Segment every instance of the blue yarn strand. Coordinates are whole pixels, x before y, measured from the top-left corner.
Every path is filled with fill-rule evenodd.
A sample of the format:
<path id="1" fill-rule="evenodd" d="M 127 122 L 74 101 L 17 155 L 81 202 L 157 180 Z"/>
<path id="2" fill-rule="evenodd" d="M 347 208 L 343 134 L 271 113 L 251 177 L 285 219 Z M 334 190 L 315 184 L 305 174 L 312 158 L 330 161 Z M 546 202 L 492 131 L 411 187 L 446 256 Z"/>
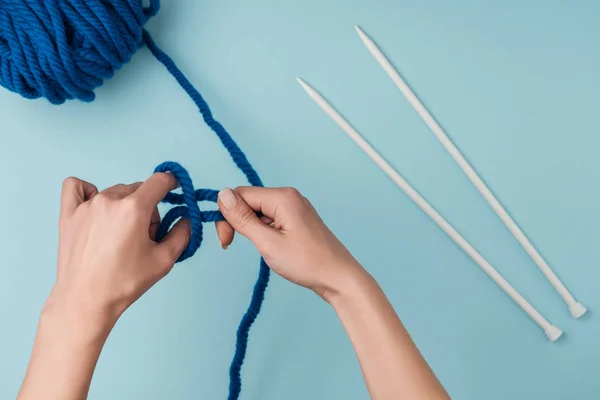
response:
<path id="1" fill-rule="evenodd" d="M 144 31 L 144 42 L 152 53 L 167 69 L 194 102 L 202 115 L 206 123 L 217 135 L 235 163 L 245 175 L 249 183 L 254 186 L 263 186 L 262 181 L 242 151 L 231 136 L 219 122 L 215 120 L 208 105 L 201 95 L 176 65 L 172 59 L 157 46 L 147 31 Z M 246 355 L 250 330 L 261 310 L 270 276 L 270 269 L 262 257 L 261 260 L 258 279 L 255 284 L 250 304 L 239 325 L 237 332 L 235 353 L 230 366 L 230 383 L 228 400 L 237 400 L 241 392 L 241 369 Z M 182 183 L 183 196 L 170 193 L 166 200 L 175 204 L 180 204 L 183 200 L 187 205 L 190 198 L 206 200 L 216 200 L 216 195 L 213 191 L 207 190 L 193 191 L 193 185 L 187 195 Z"/>
<path id="2" fill-rule="evenodd" d="M 263 186 L 261 179 L 232 137 L 214 117 L 207 103 L 168 55 L 159 49 L 143 25 L 160 10 L 160 0 L 0 0 L 0 86 L 29 99 L 45 98 L 53 104 L 61 104 L 72 98 L 91 103 L 95 98 L 94 90 L 100 86 L 125 64 L 141 46 L 146 45 L 158 61 L 163 64 L 197 106 L 205 122 L 216 134 L 234 162 L 252 186 Z M 179 218 L 189 218 L 191 227 L 190 243 L 178 260 L 182 261 L 194 255 L 201 245 L 203 236 L 203 223 L 223 220 L 222 214 L 216 210 L 201 211 L 198 202 L 216 202 L 218 192 L 210 189 L 195 189 L 188 173 L 182 166 L 174 162 L 165 162 L 156 168 L 156 172 L 172 172 L 180 182 L 182 193 L 169 193 L 163 201 L 175 206 L 165 214 L 157 233 L 157 240 L 162 240 Z M 230 368 L 229 400 L 238 400 L 241 390 L 241 370 L 247 351 L 249 332 L 261 309 L 271 270 L 261 258 L 259 274 L 253 290 L 251 302 L 238 327 L 235 353 Z"/>
<path id="3" fill-rule="evenodd" d="M 247 348 L 250 329 L 261 311 L 262 304 L 264 300 L 265 294 L 270 278 L 270 269 L 263 258 L 261 258 L 260 265 L 259 275 L 254 287 L 250 304 L 238 327 L 236 341 L 236 350 L 230 368 L 230 380 L 228 400 L 238 400 L 242 388 L 241 375 L 241 369 L 247 352 Z"/>
<path id="4" fill-rule="evenodd" d="M 176 162 L 165 162 L 156 167 L 155 172 L 171 172 L 178 180 L 182 190 L 181 194 L 170 192 L 162 201 L 176 206 L 168 211 L 162 219 L 156 234 L 156 240 L 160 242 L 168 234 L 169 230 L 175 221 L 181 218 L 186 218 L 190 220 L 191 230 L 191 237 L 188 246 L 176 262 L 180 262 L 193 256 L 200 247 L 203 239 L 203 231 L 202 224 L 206 222 L 213 222 L 225 220 L 220 211 L 201 211 L 197 203 L 201 201 L 217 202 L 219 192 L 209 189 L 201 189 L 195 190 L 190 176 L 186 169 Z M 261 257 L 259 275 L 254 287 L 250 304 L 239 325 L 236 336 L 235 354 L 230 366 L 230 380 L 228 400 L 237 400 L 241 392 L 241 369 L 246 356 L 250 329 L 258 316 L 261 310 L 270 276 L 270 268 Z"/>
<path id="5" fill-rule="evenodd" d="M 243 152 L 231 136 L 219 122 L 215 120 L 211 111 L 208 105 L 201 95 L 176 65 L 172 59 L 157 46 L 148 32 L 144 30 L 144 42 L 149 49 L 158 61 L 162 63 L 194 102 L 202 115 L 206 124 L 216 133 L 225 148 L 226 148 L 237 167 L 244 173 L 249 183 L 253 186 L 263 186 L 263 183 Z"/>

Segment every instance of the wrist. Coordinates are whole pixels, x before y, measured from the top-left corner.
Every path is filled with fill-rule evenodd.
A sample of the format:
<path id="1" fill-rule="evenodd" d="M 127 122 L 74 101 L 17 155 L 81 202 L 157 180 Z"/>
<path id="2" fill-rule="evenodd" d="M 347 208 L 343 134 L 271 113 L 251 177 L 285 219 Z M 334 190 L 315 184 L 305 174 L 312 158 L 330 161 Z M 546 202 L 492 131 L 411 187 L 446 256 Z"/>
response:
<path id="1" fill-rule="evenodd" d="M 40 328 L 43 327 L 56 331 L 60 330 L 61 334 L 74 340 L 78 340 L 88 342 L 104 342 L 117 321 L 120 314 L 102 306 L 93 303 L 80 296 L 74 296 L 59 290 L 55 287 L 46 302 L 43 308 L 40 319 Z"/>
<path id="2" fill-rule="evenodd" d="M 76 297 L 69 297 L 55 287 L 42 310 L 29 366 L 18 399 L 39 399 L 43 398 L 62 399 L 82 399 L 86 396 L 94 369 L 107 338 L 116 320 L 105 313 L 86 306 L 84 302 L 76 301 Z"/>
<path id="3" fill-rule="evenodd" d="M 322 297 L 333 307 L 336 308 L 348 299 L 356 298 L 373 279 L 367 271 L 357 262 L 353 260 L 352 262 L 345 263 L 339 270 L 344 272 L 337 274 L 331 279 L 331 283 L 325 291 L 324 289 Z"/>

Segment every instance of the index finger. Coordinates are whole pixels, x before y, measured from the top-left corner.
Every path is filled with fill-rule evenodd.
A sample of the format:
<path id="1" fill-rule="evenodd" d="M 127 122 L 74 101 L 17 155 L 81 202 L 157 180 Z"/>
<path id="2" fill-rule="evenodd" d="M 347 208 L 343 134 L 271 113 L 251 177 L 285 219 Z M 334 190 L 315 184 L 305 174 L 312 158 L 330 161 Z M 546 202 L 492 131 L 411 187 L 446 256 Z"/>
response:
<path id="1" fill-rule="evenodd" d="M 130 197 L 136 198 L 136 200 L 146 208 L 150 210 L 154 209 L 164 198 L 168 193 L 178 187 L 178 181 L 172 174 L 159 172 L 154 174 L 139 187 Z"/>
<path id="2" fill-rule="evenodd" d="M 88 182 L 74 177 L 69 177 L 63 183 L 61 198 L 61 214 L 64 216 L 71 216 L 81 204 L 95 196 L 99 192 L 96 186 Z"/>
<path id="3" fill-rule="evenodd" d="M 289 211 L 289 207 L 284 207 L 290 204 L 291 201 L 304 199 L 300 193 L 295 189 L 291 188 L 270 188 L 250 186 L 242 186 L 233 190 L 255 211 L 260 212 L 271 220 L 269 224 Z"/>

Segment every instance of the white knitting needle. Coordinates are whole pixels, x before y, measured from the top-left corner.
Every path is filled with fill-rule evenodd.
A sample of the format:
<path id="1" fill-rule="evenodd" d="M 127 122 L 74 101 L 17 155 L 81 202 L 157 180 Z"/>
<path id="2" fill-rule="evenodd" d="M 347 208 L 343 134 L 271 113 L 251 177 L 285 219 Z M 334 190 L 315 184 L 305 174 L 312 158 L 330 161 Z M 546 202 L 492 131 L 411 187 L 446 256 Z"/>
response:
<path id="1" fill-rule="evenodd" d="M 587 312 L 585 307 L 575 299 L 505 209 L 467 161 L 448 136 L 403 79 L 378 47 L 359 27 L 355 25 L 355 29 L 363 43 L 389 76 L 404 96 L 446 149 L 452 157 L 489 204 L 546 277 L 568 306 L 571 314 L 574 318 L 578 318 Z"/>
<path id="2" fill-rule="evenodd" d="M 372 147 L 321 95 L 301 79 L 297 78 L 298 82 L 308 94 L 319 106 L 391 179 L 395 183 L 453 240 L 535 321 L 544 331 L 549 340 L 554 341 L 561 337 L 562 331 L 547 320 L 507 281 L 503 278 L 497 270 L 430 205 L 417 191 L 411 187 L 407 181 Z"/>

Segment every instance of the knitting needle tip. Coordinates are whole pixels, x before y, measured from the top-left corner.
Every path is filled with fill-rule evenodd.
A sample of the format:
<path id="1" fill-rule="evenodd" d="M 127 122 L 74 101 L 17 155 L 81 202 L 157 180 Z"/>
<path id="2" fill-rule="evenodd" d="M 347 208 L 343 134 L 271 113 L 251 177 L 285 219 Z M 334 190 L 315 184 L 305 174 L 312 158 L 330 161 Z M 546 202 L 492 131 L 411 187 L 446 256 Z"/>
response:
<path id="1" fill-rule="evenodd" d="M 374 46 L 374 43 L 368 36 L 358 25 L 354 25 L 354 28 L 360 38 L 367 47 L 370 48 Z"/>
<path id="2" fill-rule="evenodd" d="M 299 77 L 296 78 L 297 81 L 309 96 L 310 97 L 314 99 L 319 104 L 321 103 L 317 100 L 322 97 L 321 96 L 317 94 L 316 90 L 314 89 L 307 83 Z"/>
<path id="3" fill-rule="evenodd" d="M 302 87 L 306 92 L 310 93 L 313 91 L 311 87 L 302 79 L 299 77 L 296 78 L 297 81 Z"/>

